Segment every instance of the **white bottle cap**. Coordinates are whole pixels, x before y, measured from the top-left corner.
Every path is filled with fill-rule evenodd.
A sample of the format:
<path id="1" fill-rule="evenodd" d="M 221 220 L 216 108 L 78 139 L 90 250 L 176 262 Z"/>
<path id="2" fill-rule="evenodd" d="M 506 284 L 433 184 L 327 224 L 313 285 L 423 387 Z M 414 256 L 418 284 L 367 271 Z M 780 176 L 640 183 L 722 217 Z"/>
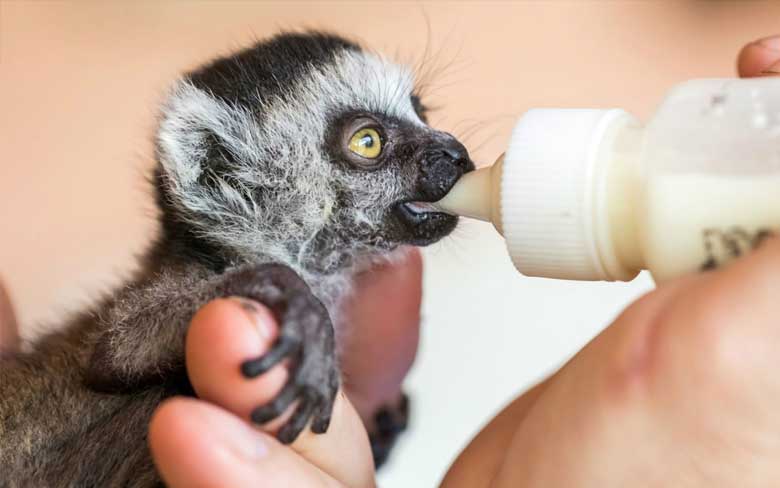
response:
<path id="1" fill-rule="evenodd" d="M 612 133 L 611 129 L 634 119 L 620 109 L 535 109 L 526 113 L 515 126 L 505 158 L 501 188 L 501 209 L 503 230 L 511 260 L 522 274 L 533 276 L 586 280 L 614 280 L 626 276 L 612 245 L 606 209 L 606 193 L 599 179 L 603 180 L 598 163 L 602 142 Z"/>

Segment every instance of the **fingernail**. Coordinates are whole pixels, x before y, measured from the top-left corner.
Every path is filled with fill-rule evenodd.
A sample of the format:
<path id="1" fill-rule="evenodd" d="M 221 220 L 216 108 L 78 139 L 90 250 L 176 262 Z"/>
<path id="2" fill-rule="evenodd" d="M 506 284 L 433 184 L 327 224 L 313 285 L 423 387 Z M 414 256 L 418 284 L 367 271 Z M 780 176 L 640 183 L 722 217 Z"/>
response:
<path id="1" fill-rule="evenodd" d="M 256 301 L 242 297 L 234 296 L 229 298 L 237 303 L 247 315 L 264 341 L 270 341 L 276 336 L 276 326 L 273 318 L 270 314 L 268 310 L 260 306 Z"/>
<path id="2" fill-rule="evenodd" d="M 780 60 L 779 60 L 763 70 L 764 75 L 765 74 L 780 74 Z"/>
<path id="3" fill-rule="evenodd" d="M 775 35 L 756 40 L 755 44 L 759 45 L 766 49 L 776 52 L 780 53 L 780 35 Z"/>

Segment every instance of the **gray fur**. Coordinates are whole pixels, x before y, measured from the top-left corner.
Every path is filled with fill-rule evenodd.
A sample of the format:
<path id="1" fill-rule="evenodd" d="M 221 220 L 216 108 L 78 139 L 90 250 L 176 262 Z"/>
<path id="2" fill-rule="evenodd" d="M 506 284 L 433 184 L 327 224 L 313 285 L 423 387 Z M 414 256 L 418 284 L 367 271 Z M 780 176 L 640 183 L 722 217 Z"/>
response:
<path id="1" fill-rule="evenodd" d="M 185 80 L 180 81 L 173 90 L 164 110 L 158 137 L 161 163 L 174 186 L 177 202 L 193 227 L 210 239 L 231 247 L 242 259 L 284 263 L 300 274 L 323 301 L 333 306 L 348 290 L 353 269 L 323 273 L 306 265 L 315 260 L 329 270 L 347 254 L 351 258 L 365 258 L 377 248 L 357 241 L 350 246 L 331 249 L 332 255 L 323 255 L 309 247 L 323 227 L 330 226 L 335 234 L 342 234 L 340 226 L 378 228 L 388 203 L 402 199 L 405 182 L 397 180 L 389 170 L 372 185 L 366 186 L 365 178 L 351 176 L 337 170 L 322 149 L 330 120 L 327 115 L 348 109 L 383 113 L 423 126 L 410 101 L 414 80 L 410 70 L 370 54 L 347 51 L 339 55 L 333 64 L 311 70 L 306 78 L 289 87 L 286 98 L 268 98 L 257 92 L 254 107 L 235 106 L 214 98 Z M 200 165 L 208 144 L 204 127 L 223 140 L 228 151 L 235 156 L 238 166 L 232 174 L 232 185 L 218 180 L 216 191 L 199 185 Z M 356 197 L 345 219 L 336 221 L 331 218 L 336 202 L 335 188 L 345 185 Z M 285 188 L 284 200 L 256 202 L 254 195 L 258 188 Z M 299 141 L 295 146 L 279 146 L 278 141 Z M 253 112 L 264 113 L 261 125 Z M 200 217 L 205 214 L 211 216 L 208 222 Z"/>

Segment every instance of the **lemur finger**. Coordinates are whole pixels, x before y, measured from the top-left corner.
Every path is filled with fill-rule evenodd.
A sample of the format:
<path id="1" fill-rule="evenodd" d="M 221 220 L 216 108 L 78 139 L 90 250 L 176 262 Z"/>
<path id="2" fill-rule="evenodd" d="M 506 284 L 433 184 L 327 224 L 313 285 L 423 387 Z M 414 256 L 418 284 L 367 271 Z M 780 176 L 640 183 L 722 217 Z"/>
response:
<path id="1" fill-rule="evenodd" d="M 242 373 L 245 377 L 252 378 L 256 377 L 266 372 L 281 361 L 287 357 L 297 353 L 300 348 L 300 341 L 291 338 L 287 336 L 281 335 L 277 340 L 271 349 L 265 354 L 259 358 L 248 360 L 242 363 L 241 368 Z"/>
<path id="2" fill-rule="evenodd" d="M 333 371 L 328 380 L 327 384 L 324 389 L 320 390 L 318 397 L 317 411 L 312 422 L 311 431 L 316 434 L 321 434 L 326 432 L 330 424 L 335 402 L 339 391 L 339 372 Z"/>
<path id="3" fill-rule="evenodd" d="M 278 440 L 285 444 L 289 444 L 293 442 L 305 428 L 311 417 L 316 405 L 314 397 L 310 394 L 306 394 L 301 398 L 298 406 L 288 421 L 279 431 L 277 435 Z"/>
<path id="4" fill-rule="evenodd" d="M 279 416 L 286 411 L 289 406 L 300 396 L 300 387 L 293 381 L 289 381 L 280 392 L 270 403 L 256 408 L 252 411 L 251 416 L 252 421 L 258 424 L 263 424 Z"/>
<path id="5" fill-rule="evenodd" d="M 318 403 L 318 410 L 311 424 L 311 431 L 316 434 L 322 434 L 326 432 L 331 422 L 334 404 L 334 400 L 329 398 L 322 398 Z"/>

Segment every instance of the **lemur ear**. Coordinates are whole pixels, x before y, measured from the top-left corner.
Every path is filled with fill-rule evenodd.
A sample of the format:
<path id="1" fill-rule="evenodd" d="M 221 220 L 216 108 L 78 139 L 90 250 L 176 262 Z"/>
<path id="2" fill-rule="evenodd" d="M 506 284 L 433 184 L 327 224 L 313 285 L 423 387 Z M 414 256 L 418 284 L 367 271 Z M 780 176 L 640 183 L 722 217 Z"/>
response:
<path id="1" fill-rule="evenodd" d="M 159 184 L 163 185 L 166 199 L 181 211 L 190 214 L 196 214 L 207 219 L 194 219 L 193 222 L 211 225 L 212 219 L 252 215 L 252 196 L 247 192 L 257 178 L 257 162 L 262 160 L 258 123 L 247 107 L 225 101 L 195 86 L 186 79 L 177 83 L 164 106 L 157 136 L 157 147 Z"/>
<path id="2" fill-rule="evenodd" d="M 167 102 L 163 107 L 161 120 L 157 135 L 157 151 L 162 169 L 171 182 L 182 189 L 200 184 L 213 183 L 213 177 L 222 177 L 243 161 L 251 161 L 254 156 L 252 139 L 258 133 L 255 121 L 247 109 L 224 101 L 197 87 L 185 79 L 178 82 L 169 95 Z"/>

